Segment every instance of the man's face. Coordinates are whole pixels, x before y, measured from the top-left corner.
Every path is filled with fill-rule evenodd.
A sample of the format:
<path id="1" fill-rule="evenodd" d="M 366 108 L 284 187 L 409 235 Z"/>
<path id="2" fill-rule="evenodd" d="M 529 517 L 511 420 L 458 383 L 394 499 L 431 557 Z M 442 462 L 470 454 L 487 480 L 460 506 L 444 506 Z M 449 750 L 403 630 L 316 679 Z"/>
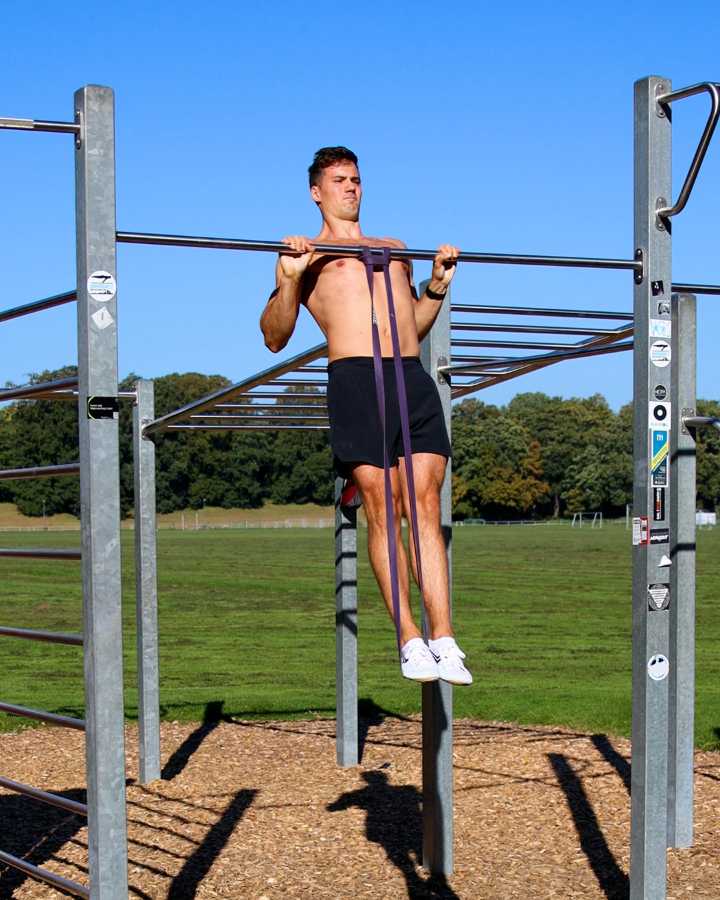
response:
<path id="1" fill-rule="evenodd" d="M 362 192 L 360 176 L 357 166 L 349 161 L 342 161 L 323 169 L 318 183 L 310 188 L 312 198 L 315 202 L 320 204 L 322 212 L 326 217 L 330 216 L 348 221 L 358 221 Z"/>

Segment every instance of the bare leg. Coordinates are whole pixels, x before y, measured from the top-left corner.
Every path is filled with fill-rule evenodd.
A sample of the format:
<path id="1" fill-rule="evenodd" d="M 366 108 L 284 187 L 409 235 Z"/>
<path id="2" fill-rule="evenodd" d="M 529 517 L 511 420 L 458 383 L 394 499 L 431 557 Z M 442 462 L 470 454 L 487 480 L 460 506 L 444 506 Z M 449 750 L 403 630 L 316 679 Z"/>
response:
<path id="1" fill-rule="evenodd" d="M 371 564 L 390 616 L 394 618 L 393 611 L 389 560 L 388 553 L 383 469 L 371 465 L 361 464 L 353 468 L 352 476 L 361 494 L 368 523 L 368 550 Z M 409 601 L 409 581 L 407 556 L 402 542 L 401 527 L 402 505 L 399 473 L 396 467 L 391 470 L 398 567 L 400 622 L 400 640 L 401 646 L 413 638 L 420 637 L 420 632 L 413 619 Z"/>
<path id="2" fill-rule="evenodd" d="M 429 638 L 434 639 L 453 635 L 450 614 L 448 565 L 446 547 L 441 527 L 440 508 L 440 494 L 446 467 L 446 459 L 442 455 L 427 453 L 417 453 L 412 456 L 418 520 L 420 552 L 421 556 L 425 606 L 428 618 Z M 400 477 L 404 511 L 412 533 L 407 477 L 404 458 L 399 458 Z M 411 537 L 409 544 L 414 578 L 418 582 L 414 544 Z"/>

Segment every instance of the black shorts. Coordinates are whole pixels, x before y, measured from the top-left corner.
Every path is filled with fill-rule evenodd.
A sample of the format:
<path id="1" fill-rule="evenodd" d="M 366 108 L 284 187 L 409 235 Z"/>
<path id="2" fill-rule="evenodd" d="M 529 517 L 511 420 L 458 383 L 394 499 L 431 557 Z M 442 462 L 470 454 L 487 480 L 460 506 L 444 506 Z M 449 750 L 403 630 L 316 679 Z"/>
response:
<path id="1" fill-rule="evenodd" d="M 383 468 L 382 429 L 378 410 L 372 357 L 348 357 L 331 362 L 328 367 L 327 399 L 330 424 L 330 437 L 336 471 L 345 478 L 355 464 L 366 463 Z M 439 394 L 431 376 L 425 371 L 417 357 L 403 357 L 403 364 L 408 404 L 412 453 L 433 453 L 451 458 L 451 449 Z M 404 455 L 393 358 L 383 358 L 387 421 L 386 438 L 390 465 L 396 466 L 399 458 Z"/>

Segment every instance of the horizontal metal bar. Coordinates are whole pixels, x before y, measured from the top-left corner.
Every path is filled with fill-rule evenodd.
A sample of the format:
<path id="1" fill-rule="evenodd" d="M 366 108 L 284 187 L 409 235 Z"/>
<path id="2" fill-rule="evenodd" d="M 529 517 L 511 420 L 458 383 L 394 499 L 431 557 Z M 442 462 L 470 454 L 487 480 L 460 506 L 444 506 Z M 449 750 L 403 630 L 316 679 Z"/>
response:
<path id="1" fill-rule="evenodd" d="M 200 420 L 217 422 L 222 421 L 246 421 L 250 422 L 267 419 L 272 421 L 283 422 L 312 421 L 327 421 L 327 416 L 299 415 L 291 415 L 285 416 L 280 414 L 276 415 L 272 414 L 243 415 L 202 413 L 189 416 L 192 421 Z"/>
<path id="2" fill-rule="evenodd" d="M 129 232 L 117 232 L 117 242 L 136 244 L 270 252 L 277 253 L 290 250 L 289 245 L 276 241 L 246 240 L 211 237 Z M 458 258 L 460 262 L 520 265 L 597 268 L 642 271 L 642 262 L 636 260 L 557 256 L 495 253 L 461 252 Z M 328 255 L 345 256 L 359 256 L 367 248 L 359 245 L 342 245 L 319 243 L 312 243 L 316 252 Z M 437 250 L 425 250 L 391 247 L 390 258 L 404 260 L 434 260 Z"/>
<path id="3" fill-rule="evenodd" d="M 287 410 L 300 410 L 298 409 L 317 411 L 327 410 L 327 406 L 323 403 L 312 404 L 308 403 L 304 404 L 287 403 L 289 404 L 272 402 L 273 403 L 233 404 L 218 404 L 214 409 L 232 409 L 241 412 L 257 412 L 261 410 L 269 409 L 278 412 L 283 412 Z M 287 397 L 287 394 L 283 394 L 282 397 Z"/>
<path id="4" fill-rule="evenodd" d="M 88 888 L 81 884 L 65 878 L 46 869 L 34 865 L 20 858 L 0 850 L 0 863 L 14 868 L 28 875 L 35 880 L 42 881 L 76 896 L 90 899 L 90 892 Z"/>
<path id="5" fill-rule="evenodd" d="M 720 285 L 687 284 L 681 283 L 677 284 L 673 283 L 672 288 L 673 292 L 680 293 L 702 294 L 709 295 L 720 295 Z"/>
<path id="6" fill-rule="evenodd" d="M 538 357 L 531 357 L 529 362 L 518 365 L 510 365 L 506 360 L 506 369 L 498 369 L 497 374 L 490 376 L 484 371 L 476 373 L 479 379 L 468 383 L 455 382 L 452 387 L 451 394 L 453 400 L 463 397 L 482 389 L 486 389 L 495 385 L 561 362 L 565 357 L 561 354 L 548 354 L 549 358 L 543 360 Z M 634 329 L 630 326 L 620 326 L 614 334 L 592 337 L 578 343 L 578 349 L 586 351 L 609 346 L 618 346 L 617 342 L 632 337 Z"/>
<path id="7" fill-rule="evenodd" d="M 70 377 L 43 383 L 25 385 L 7 389 L 0 390 L 0 402 L 16 399 L 34 398 L 36 394 L 43 394 L 62 389 L 78 387 L 78 377 Z"/>
<path id="8" fill-rule="evenodd" d="M 630 340 L 619 344 L 612 344 L 608 346 L 583 348 L 568 352 L 544 354 L 513 359 L 513 363 L 521 364 L 536 363 L 542 363 L 567 359 L 573 359 L 624 351 L 632 349 L 633 344 Z M 441 366 L 437 368 L 439 372 L 454 374 L 474 374 L 474 369 L 472 365 L 458 367 L 454 366 Z M 508 362 L 506 360 L 498 362 L 498 365 L 507 366 Z M 494 366 L 492 363 L 484 363 L 486 367 Z"/>
<path id="9" fill-rule="evenodd" d="M 297 379 L 284 381 L 278 379 L 264 382 L 267 386 L 279 386 L 288 388 L 297 386 L 304 387 L 327 387 L 327 380 Z"/>
<path id="10" fill-rule="evenodd" d="M 300 366 L 293 371 L 300 374 L 327 373 L 327 366 L 309 366 Z"/>
<path id="11" fill-rule="evenodd" d="M 580 310 L 576 309 L 508 306 L 465 304 L 451 304 L 451 312 L 518 315 L 557 317 L 602 319 L 612 320 L 633 321 L 633 314 L 629 313 L 589 310 Z"/>
<path id="12" fill-rule="evenodd" d="M 716 417 L 711 417 L 692 416 L 688 417 L 683 417 L 682 424 L 687 428 L 709 427 L 713 427 L 720 430 L 720 419 Z"/>
<path id="13" fill-rule="evenodd" d="M 87 805 L 38 788 L 0 776 L 0 786 L 6 789 L 45 803 L 65 810 L 80 816 L 87 817 Z"/>
<path id="14" fill-rule="evenodd" d="M 709 93 L 711 101 L 711 109 L 699 142 L 676 203 L 669 207 L 662 207 L 656 211 L 657 219 L 667 219 L 676 215 L 683 211 L 688 201 L 703 162 L 717 124 L 720 113 L 720 96 L 719 85 L 709 82 L 705 82 L 657 96 L 657 103 L 661 106 L 665 106 L 673 102 L 704 92 Z"/>
<path id="15" fill-rule="evenodd" d="M 205 426 L 201 425 L 175 424 L 167 426 L 167 430 L 197 430 L 216 431 L 214 430 L 240 431 L 244 430 L 251 431 L 299 430 L 329 430 L 329 426 L 323 426 L 277 425 L 274 426 L 269 424 L 263 425 L 209 425 Z"/>
<path id="16" fill-rule="evenodd" d="M 7 636 L 43 642 L 82 646 L 84 642 L 82 634 L 44 631 L 33 629 L 27 629 L 4 626 L 0 626 L 0 636 Z"/>
<path id="17" fill-rule="evenodd" d="M 64 716 L 44 711 L 2 702 L 0 702 L 0 712 L 5 712 L 6 714 L 43 721 L 61 727 L 66 727 L 78 730 L 85 730 L 85 721 L 77 718 Z"/>
<path id="18" fill-rule="evenodd" d="M 0 322 L 11 320 L 16 318 L 76 301 L 77 297 L 76 290 L 56 295 L 41 300 L 35 301 L 13 308 L 8 309 L 0 312 Z"/>
<path id="19" fill-rule="evenodd" d="M 293 400 L 300 399 L 315 399 L 324 400 L 326 396 L 325 392 L 295 392 L 289 393 L 285 391 L 281 392 L 276 391 L 272 392 L 263 392 L 256 393 L 248 392 L 237 396 L 245 400 L 268 399 L 292 398 Z M 217 403 L 214 408 L 235 408 L 243 404 L 238 404 L 231 402 L 225 403 Z"/>
<path id="20" fill-rule="evenodd" d="M 31 131 L 36 131 L 68 133 L 76 134 L 80 133 L 81 126 L 76 123 L 8 117 L 0 117 L 0 129 Z"/>
<path id="21" fill-rule="evenodd" d="M 0 470 L 0 480 L 31 479 L 36 478 L 65 476 L 79 474 L 80 470 L 79 462 L 70 464 L 54 465 L 12 469 Z"/>
<path id="22" fill-rule="evenodd" d="M 200 413 L 214 408 L 219 401 L 228 400 L 247 395 L 253 388 L 269 384 L 275 384 L 275 379 L 282 375 L 293 371 L 296 367 L 323 357 L 327 355 L 327 343 L 322 343 L 281 363 L 267 369 L 229 387 L 217 390 L 157 419 L 146 427 L 142 432 L 146 435 L 150 435 L 167 427 L 172 424 L 187 418 L 190 413 Z"/>
<path id="23" fill-rule="evenodd" d="M 19 548 L 0 548 L 0 557 L 34 558 L 43 559 L 54 559 L 77 560 L 81 560 L 81 551 L 77 550 L 48 548 L 35 548 L 31 549 Z"/>
<path id="24" fill-rule="evenodd" d="M 587 327 L 556 326 L 546 325 L 526 325 L 502 323 L 503 324 L 462 322 L 451 322 L 451 329 L 457 331 L 516 333 L 545 334 L 560 334 L 586 336 L 612 333 L 612 329 L 607 329 Z"/>
<path id="25" fill-rule="evenodd" d="M 33 400 L 48 400 L 75 401 L 78 396 L 78 391 L 70 389 L 62 389 L 54 391 L 46 391 L 33 396 Z M 116 396 L 121 400 L 129 400 L 135 402 L 137 398 L 136 392 L 132 391 L 119 391 Z"/>
<path id="26" fill-rule="evenodd" d="M 528 342 L 508 340 L 503 340 L 491 341 L 471 339 L 452 339 L 450 345 L 460 347 L 471 347 L 507 349 L 532 349 L 557 350 L 574 346 L 565 342 Z"/>

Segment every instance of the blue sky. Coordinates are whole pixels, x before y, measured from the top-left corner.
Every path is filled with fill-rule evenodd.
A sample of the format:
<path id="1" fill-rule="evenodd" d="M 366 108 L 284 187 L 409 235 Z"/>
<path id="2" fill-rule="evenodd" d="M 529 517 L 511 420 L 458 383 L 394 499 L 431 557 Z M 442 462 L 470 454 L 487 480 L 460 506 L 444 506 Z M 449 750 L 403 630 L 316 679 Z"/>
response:
<path id="1" fill-rule="evenodd" d="M 288 233 L 316 233 L 319 217 L 307 194 L 306 169 L 317 146 L 344 143 L 359 153 L 364 184 L 362 225 L 367 234 L 394 235 L 422 249 L 449 240 L 467 250 L 628 257 L 632 255 L 632 81 L 651 73 L 671 78 L 675 87 L 719 78 L 720 17 L 713 3 L 622 3 L 586 4 L 519 2 L 506 7 L 475 2 L 366 4 L 128 2 L 103 4 L 4 1 L 0 10 L 4 75 L 0 88 L 0 115 L 71 119 L 73 90 L 87 83 L 107 84 L 116 90 L 119 229 L 274 239 Z M 279 360 L 263 347 L 256 323 L 273 282 L 273 257 L 265 254 L 120 246 L 118 252 L 120 371 L 150 377 L 173 371 L 219 372 L 236 381 Z M 69 289 L 74 285 L 73 149 L 69 136 L 1 132 L 0 147 L 1 308 Z M 629 273 L 465 265 L 454 280 L 456 301 L 631 310 L 632 285 Z M 716 205 L 720 186 L 720 139 L 717 135 L 687 209 L 674 224 L 674 280 L 720 283 Z M 27 373 L 76 361 L 73 306 L 2 325 L 0 380 L 25 381 Z M 631 398 L 631 359 L 619 355 L 558 366 L 484 392 L 481 399 L 499 404 L 526 389 L 570 396 L 603 392 L 615 408 Z M 718 397 L 720 297 L 700 300 L 698 394 Z M 674 165 L 676 194 L 708 112 L 704 96 L 675 106 Z M 322 338 L 305 313 L 284 355 L 302 351 Z"/>

